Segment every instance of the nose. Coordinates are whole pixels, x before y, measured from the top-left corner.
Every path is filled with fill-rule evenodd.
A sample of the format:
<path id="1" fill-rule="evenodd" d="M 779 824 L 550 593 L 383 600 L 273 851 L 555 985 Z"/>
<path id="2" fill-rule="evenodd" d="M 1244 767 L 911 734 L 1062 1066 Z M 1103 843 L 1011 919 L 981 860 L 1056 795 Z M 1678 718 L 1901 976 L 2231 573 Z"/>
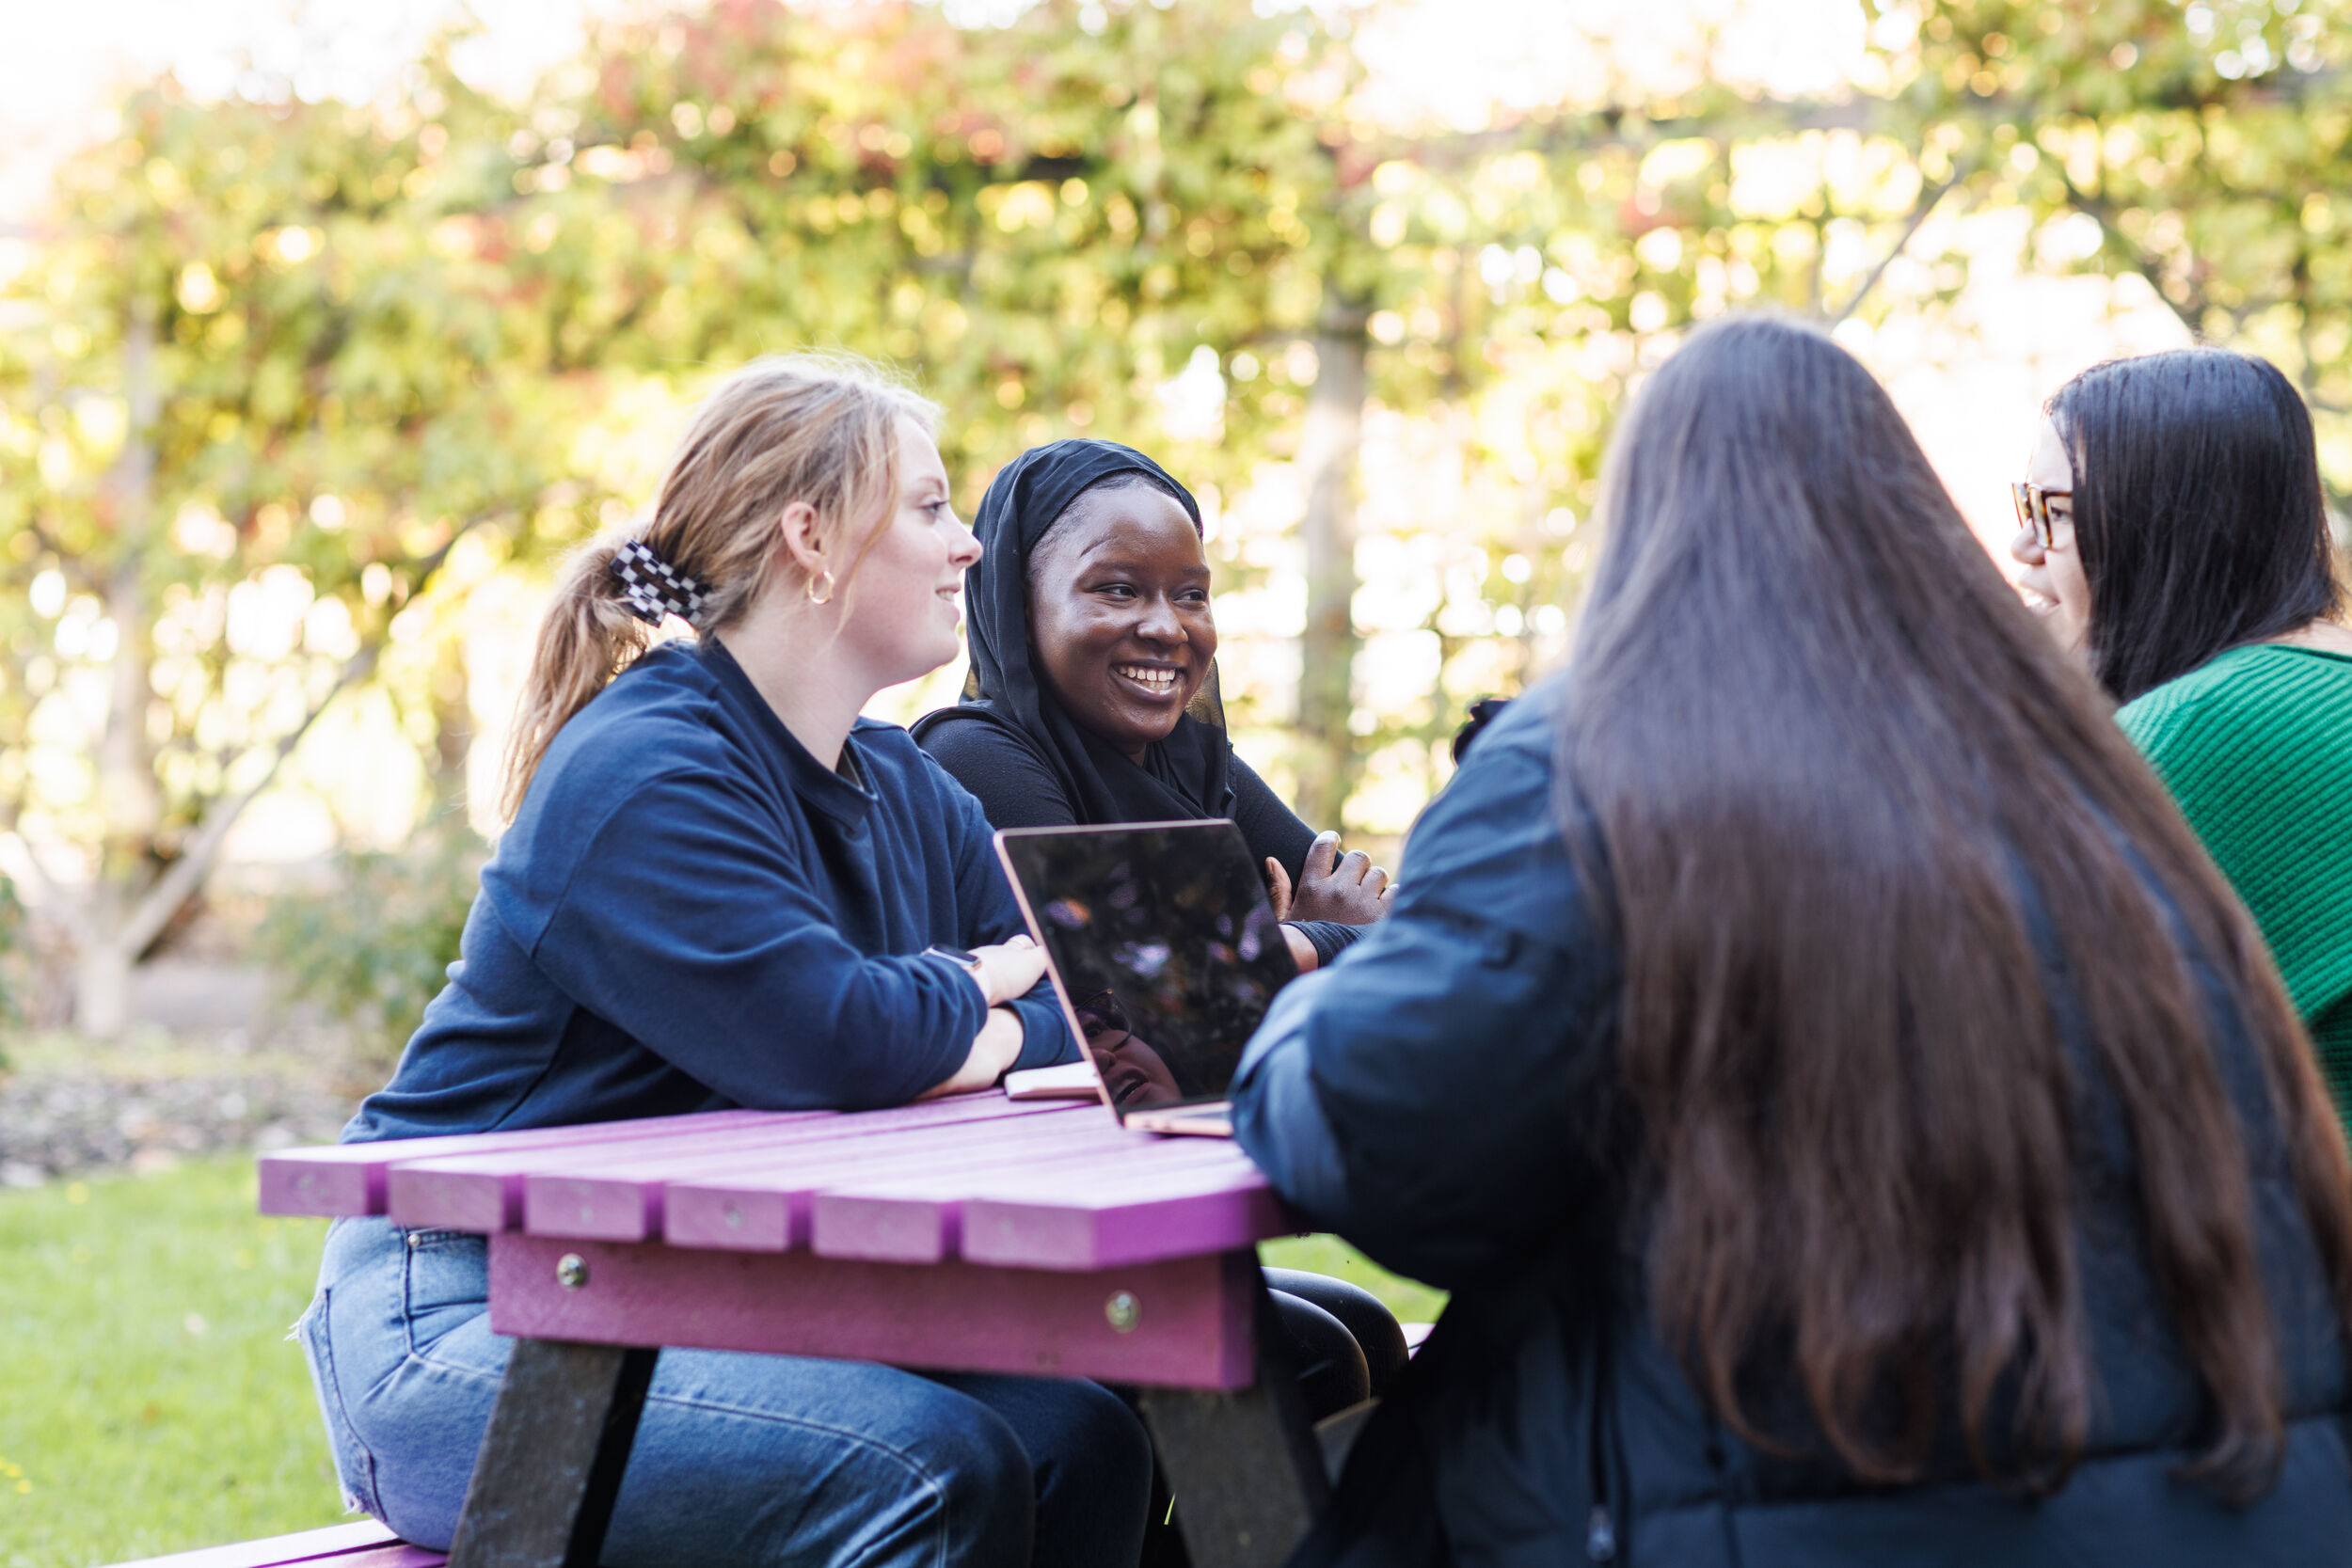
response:
<path id="1" fill-rule="evenodd" d="M 958 517 L 951 535 L 950 562 L 961 570 L 968 570 L 978 562 L 984 553 L 984 547 L 971 529 Z"/>
<path id="2" fill-rule="evenodd" d="M 1153 641 L 1183 642 L 1186 637 L 1184 626 L 1168 597 L 1163 594 L 1155 594 L 1145 602 L 1142 615 L 1136 626 L 1136 633 L 1140 637 Z"/>
<path id="3" fill-rule="evenodd" d="M 2028 567 L 2042 564 L 2046 559 L 2044 550 L 2037 534 L 2031 527 L 2021 526 L 2010 544 L 2009 552 L 2014 560 Z"/>

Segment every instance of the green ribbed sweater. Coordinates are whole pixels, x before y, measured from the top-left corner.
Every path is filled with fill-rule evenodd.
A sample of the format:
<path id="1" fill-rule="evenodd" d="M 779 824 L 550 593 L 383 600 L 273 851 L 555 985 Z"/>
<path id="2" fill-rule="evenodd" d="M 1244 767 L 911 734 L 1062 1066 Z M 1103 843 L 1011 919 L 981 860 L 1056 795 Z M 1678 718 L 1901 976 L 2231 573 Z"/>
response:
<path id="1" fill-rule="evenodd" d="M 2123 706 L 2118 721 L 2168 784 L 2187 818 L 2257 920 L 2313 1042 L 2322 1071 L 2348 1130 L 2352 1132 L 2352 657 L 2267 644 L 2233 650 Z"/>

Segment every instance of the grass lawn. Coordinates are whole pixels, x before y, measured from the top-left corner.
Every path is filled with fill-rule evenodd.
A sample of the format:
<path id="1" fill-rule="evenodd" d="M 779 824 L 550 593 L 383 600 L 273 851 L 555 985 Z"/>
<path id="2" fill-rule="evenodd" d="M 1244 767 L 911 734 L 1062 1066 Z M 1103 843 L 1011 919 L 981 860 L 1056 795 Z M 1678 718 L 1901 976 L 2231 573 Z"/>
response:
<path id="1" fill-rule="evenodd" d="M 77 1568 L 334 1524 L 343 1518 L 301 1355 L 283 1337 L 310 1298 L 326 1222 L 258 1217 L 249 1156 L 209 1159 L 145 1177 L 112 1176 L 0 1195 L 0 1568 Z M 1403 1322 L 1433 1320 L 1443 1295 L 1385 1274 L 1331 1236 L 1266 1243 L 1265 1262 L 1347 1277 L 1381 1294 Z"/>
<path id="2" fill-rule="evenodd" d="M 1401 1323 L 1433 1323 L 1445 1304 L 1446 1293 L 1388 1273 L 1336 1237 L 1327 1235 L 1311 1235 L 1260 1243 L 1261 1261 L 1269 1266 L 1311 1272 L 1341 1278 L 1360 1286 L 1381 1299 Z"/>
<path id="3" fill-rule="evenodd" d="M 256 1215 L 250 1157 L 212 1158 L 145 1177 L 106 1177 L 0 1195 L 0 1568 L 76 1568 L 341 1522 L 341 1505 L 299 1349 L 283 1338 L 310 1298 L 326 1222 L 267 1219 Z"/>

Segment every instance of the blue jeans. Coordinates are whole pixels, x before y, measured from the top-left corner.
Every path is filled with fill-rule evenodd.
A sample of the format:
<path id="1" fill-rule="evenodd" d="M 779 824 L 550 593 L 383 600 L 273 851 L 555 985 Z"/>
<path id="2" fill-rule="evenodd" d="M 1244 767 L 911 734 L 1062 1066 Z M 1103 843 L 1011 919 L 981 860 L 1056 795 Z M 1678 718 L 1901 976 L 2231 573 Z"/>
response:
<path id="1" fill-rule="evenodd" d="M 608 1568 L 798 1564 L 1134 1568 L 1141 1544 L 1152 1471 L 1150 1446 L 1139 1420 L 1116 1396 L 1090 1383 L 978 1374 L 920 1374 L 868 1363 L 675 1349 L 661 1354 L 601 1557 Z M 339 1222 L 329 1233 L 315 1299 L 299 1324 L 339 1475 L 350 1500 L 416 1544 L 446 1550 L 513 1342 L 488 1329 L 485 1241 L 465 1232 L 399 1229 L 374 1219 Z"/>

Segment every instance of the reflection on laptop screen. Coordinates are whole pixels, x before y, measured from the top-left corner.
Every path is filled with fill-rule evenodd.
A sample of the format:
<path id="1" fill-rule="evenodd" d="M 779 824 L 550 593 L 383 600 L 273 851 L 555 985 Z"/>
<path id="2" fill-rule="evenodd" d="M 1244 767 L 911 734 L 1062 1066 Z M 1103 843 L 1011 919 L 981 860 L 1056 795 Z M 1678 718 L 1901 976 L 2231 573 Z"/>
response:
<path id="1" fill-rule="evenodd" d="M 1232 823 L 1215 821 L 1104 828 L 1007 831 L 998 839 L 1072 1011 L 1119 1113 L 1221 1100 L 1230 1088 L 1242 1051 L 1279 989 L 1297 975 L 1254 861 Z"/>

